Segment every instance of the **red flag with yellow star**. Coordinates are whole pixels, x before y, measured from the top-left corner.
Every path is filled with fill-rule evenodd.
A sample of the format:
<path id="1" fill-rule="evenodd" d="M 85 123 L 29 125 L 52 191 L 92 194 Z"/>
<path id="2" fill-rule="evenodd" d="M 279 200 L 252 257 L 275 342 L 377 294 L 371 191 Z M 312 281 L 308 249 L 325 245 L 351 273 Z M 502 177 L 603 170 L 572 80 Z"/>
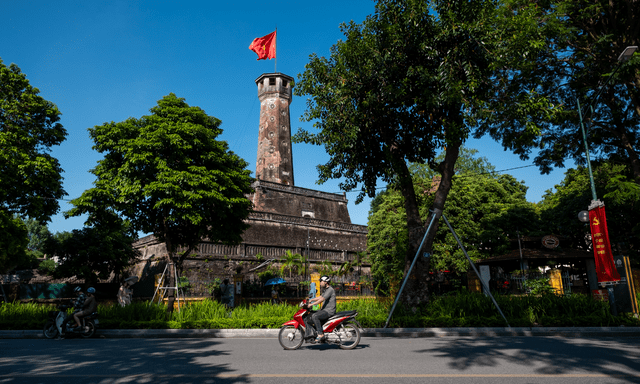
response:
<path id="1" fill-rule="evenodd" d="M 274 32 L 262 37 L 255 38 L 249 47 L 249 49 L 253 50 L 258 56 L 258 60 L 267 59 L 271 59 L 276 57 L 276 30 Z"/>

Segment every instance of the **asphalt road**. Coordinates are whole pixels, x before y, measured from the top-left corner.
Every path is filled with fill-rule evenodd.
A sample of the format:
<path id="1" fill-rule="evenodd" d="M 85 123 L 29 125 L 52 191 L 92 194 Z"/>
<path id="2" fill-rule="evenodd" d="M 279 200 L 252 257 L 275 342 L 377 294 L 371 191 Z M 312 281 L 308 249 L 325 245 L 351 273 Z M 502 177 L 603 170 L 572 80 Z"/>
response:
<path id="1" fill-rule="evenodd" d="M 0 383 L 154 383 L 327 383 L 331 382 L 366 383 L 580 383 L 623 383 L 640 382 L 640 337 L 589 338 L 541 337 L 480 337 L 386 338 L 366 337 L 355 350 L 344 351 L 335 346 L 305 344 L 297 351 L 284 351 L 274 338 L 182 339 L 78 339 L 56 340 L 30 339 L 0 340 Z"/>

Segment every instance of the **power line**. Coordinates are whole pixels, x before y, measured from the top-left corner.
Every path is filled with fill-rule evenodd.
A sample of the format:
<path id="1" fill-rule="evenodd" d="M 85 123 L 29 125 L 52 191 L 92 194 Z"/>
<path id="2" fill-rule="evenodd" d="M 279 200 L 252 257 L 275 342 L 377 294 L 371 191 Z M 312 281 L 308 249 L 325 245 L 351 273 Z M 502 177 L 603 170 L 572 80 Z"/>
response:
<path id="1" fill-rule="evenodd" d="M 471 177 L 485 174 L 489 174 L 500 173 L 513 170 L 526 168 L 535 166 L 534 164 L 530 164 L 530 165 L 523 166 L 506 169 L 502 170 L 494 171 L 490 171 L 486 172 L 469 174 L 461 175 L 454 175 L 454 177 L 459 178 Z"/>
<path id="2" fill-rule="evenodd" d="M 527 168 L 536 166 L 534 164 L 530 164 L 530 165 L 523 166 L 510 168 L 496 171 L 491 171 L 475 173 L 469 173 L 462 175 L 454 175 L 455 178 L 463 178 L 479 176 L 479 175 L 492 174 L 501 173 L 513 170 Z M 375 190 L 382 190 L 387 189 L 387 186 L 383 187 L 375 188 Z M 346 191 L 346 193 L 351 193 L 360 192 L 362 191 L 355 191 L 351 190 L 353 191 Z M 344 191 L 340 191 L 338 192 L 328 192 L 331 193 L 341 193 Z"/>

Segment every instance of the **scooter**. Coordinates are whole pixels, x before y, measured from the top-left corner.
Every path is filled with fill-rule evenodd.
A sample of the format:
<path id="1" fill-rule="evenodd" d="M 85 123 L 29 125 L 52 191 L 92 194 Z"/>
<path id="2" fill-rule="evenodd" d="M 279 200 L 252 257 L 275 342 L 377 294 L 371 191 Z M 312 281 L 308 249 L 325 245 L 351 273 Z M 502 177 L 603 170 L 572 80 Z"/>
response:
<path id="1" fill-rule="evenodd" d="M 72 306 L 66 305 L 57 305 L 58 311 L 49 311 L 49 319 L 44 326 L 43 333 L 46 339 L 52 339 L 58 336 L 59 334 L 64 336 L 72 334 L 78 334 L 84 338 L 90 338 L 95 334 L 97 326 L 99 323 L 97 311 L 81 318 L 81 326 L 79 330 L 71 329 L 75 324 L 74 320 L 67 323 L 63 322 L 67 316 L 66 310 Z"/>
<path id="2" fill-rule="evenodd" d="M 359 312 L 355 311 L 342 311 L 329 318 L 322 326 L 325 339 L 322 343 L 333 344 L 337 344 L 342 349 L 350 350 L 354 348 L 359 344 L 361 337 L 361 326 L 355 318 Z M 314 312 L 308 305 L 308 300 L 306 299 L 298 305 L 300 308 L 294 316 L 293 320 L 284 323 L 279 332 L 279 344 L 286 350 L 294 350 L 299 348 L 305 341 L 309 343 L 316 343 L 315 339 L 317 333 L 313 325 L 311 325 L 310 317 Z M 305 327 L 305 320 L 309 320 L 310 327 L 314 336 L 305 339 L 306 328 Z"/>

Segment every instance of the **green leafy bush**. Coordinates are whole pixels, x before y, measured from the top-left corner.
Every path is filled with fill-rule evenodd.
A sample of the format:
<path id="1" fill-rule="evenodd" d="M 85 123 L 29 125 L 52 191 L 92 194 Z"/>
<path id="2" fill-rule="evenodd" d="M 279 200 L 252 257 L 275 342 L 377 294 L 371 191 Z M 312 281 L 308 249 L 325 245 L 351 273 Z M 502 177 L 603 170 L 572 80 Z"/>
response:
<path id="1" fill-rule="evenodd" d="M 107 329 L 223 329 L 246 328 L 278 328 L 285 322 L 291 320 L 298 309 L 296 305 L 263 303 L 252 305 L 243 305 L 230 310 L 219 302 L 206 299 L 182 306 L 180 310 L 167 314 L 165 305 L 144 302 L 135 302 L 125 307 L 114 305 L 99 305 L 100 327 Z M 639 320 L 625 314 L 615 317 L 610 314 L 608 302 L 593 300 L 589 295 L 574 295 L 569 297 L 553 295 L 495 296 L 496 300 L 511 326 L 523 327 L 540 326 L 640 326 Z M 490 298 L 482 294 L 461 291 L 456 294 L 444 297 L 433 297 L 429 304 L 416 308 L 407 308 L 399 302 L 389 323 L 390 327 L 420 328 L 427 327 L 502 327 L 506 325 Z M 41 329 L 48 317 L 48 311 L 56 309 L 51 306 L 34 304 L 6 303 L 0 306 L 0 329 Z M 382 328 L 387 320 L 393 300 L 359 299 L 338 303 L 337 311 L 357 310 L 357 319 L 364 328 Z"/>
<path id="2" fill-rule="evenodd" d="M 540 278 L 538 279 L 525 280 L 524 284 L 527 289 L 531 294 L 536 295 L 547 294 L 551 294 L 555 293 L 555 289 L 550 285 L 550 278 Z"/>
<path id="3" fill-rule="evenodd" d="M 43 274 L 48 275 L 52 275 L 56 268 L 56 262 L 50 259 L 46 259 L 41 262 L 40 263 L 38 267 L 38 271 Z"/>

